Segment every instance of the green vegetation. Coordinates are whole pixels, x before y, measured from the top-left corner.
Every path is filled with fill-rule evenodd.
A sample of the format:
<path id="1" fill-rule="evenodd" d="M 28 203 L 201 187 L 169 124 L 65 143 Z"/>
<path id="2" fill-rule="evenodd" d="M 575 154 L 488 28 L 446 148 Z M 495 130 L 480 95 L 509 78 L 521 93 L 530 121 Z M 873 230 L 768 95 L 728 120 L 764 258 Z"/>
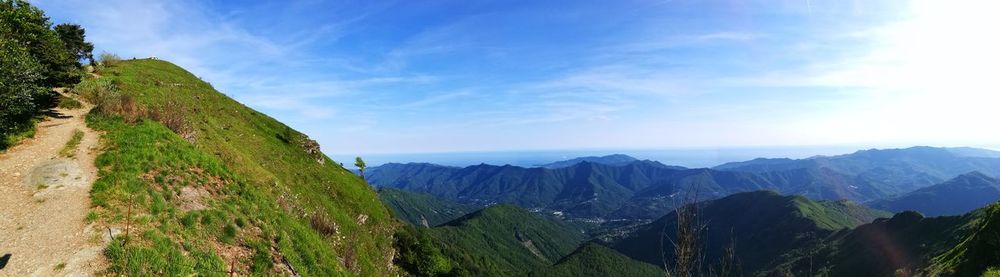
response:
<path id="1" fill-rule="evenodd" d="M 932 259 L 929 270 L 932 275 L 944 274 L 957 276 L 994 275 L 998 274 L 996 267 L 1000 267 L 1000 202 L 976 211 L 977 216 L 974 220 L 975 227 L 971 228 L 967 235 L 963 238 L 959 244 L 940 255 Z"/>
<path id="2" fill-rule="evenodd" d="M 52 24 L 42 11 L 21 0 L 0 0 L 0 150 L 8 148 L 19 140 L 33 135 L 34 124 L 41 113 L 54 104 L 54 94 L 49 88 L 59 86 L 67 86 L 79 82 L 81 74 L 76 56 L 68 50 L 57 32 L 52 29 Z M 82 28 L 80 28 L 80 38 L 82 42 Z"/>
<path id="3" fill-rule="evenodd" d="M 58 101 L 57 107 L 64 109 L 78 109 L 83 107 L 82 103 L 72 98 L 63 96 L 59 96 L 59 103 Z"/>
<path id="4" fill-rule="evenodd" d="M 100 64 L 105 67 L 112 67 L 116 66 L 123 61 L 122 60 L 122 59 L 117 55 L 113 53 L 103 52 L 99 55 L 100 60 Z"/>
<path id="5" fill-rule="evenodd" d="M 71 138 L 60 152 L 60 156 L 72 158 L 75 157 L 78 147 L 83 137 L 84 133 L 79 130 L 75 130 Z"/>
<path id="6" fill-rule="evenodd" d="M 409 192 L 390 188 L 383 188 L 378 191 L 379 198 L 386 206 L 391 209 L 396 217 L 406 222 L 416 226 L 431 227 L 453 220 L 475 210 L 475 206 L 456 203 L 426 194 Z"/>
<path id="7" fill-rule="evenodd" d="M 404 226 L 396 230 L 398 231 L 395 235 L 396 240 L 395 245 L 398 252 L 395 263 L 408 273 L 417 276 L 470 276 L 469 272 L 459 267 L 458 263 L 445 256 L 432 238 L 428 233 L 427 229 L 410 226 Z"/>
<path id="8" fill-rule="evenodd" d="M 522 209 L 509 205 L 496 205 L 478 211 L 437 227 L 428 230 L 431 236 L 441 244 L 443 253 L 449 257 L 474 276 L 500 276 L 525 275 L 534 270 L 549 266 L 574 250 L 584 238 L 581 232 L 563 223 L 544 219 Z"/>
<path id="9" fill-rule="evenodd" d="M 1000 277 L 1000 268 L 990 268 L 982 274 L 982 277 Z"/>
<path id="10" fill-rule="evenodd" d="M 77 60 L 86 59 L 88 60 L 90 65 L 95 65 L 94 59 L 92 53 L 94 46 L 92 43 L 85 41 L 85 30 L 80 25 L 64 23 L 62 24 L 56 25 L 54 29 L 67 50 L 75 56 Z"/>
<path id="11" fill-rule="evenodd" d="M 354 275 L 367 276 L 391 275 L 390 263 L 395 225 L 388 211 L 378 200 L 375 192 L 358 177 L 327 158 L 305 149 L 309 138 L 295 131 L 290 139 L 279 139 L 290 128 L 223 95 L 185 70 L 167 62 L 156 60 L 130 60 L 101 66 L 105 77 L 88 79 L 76 87 L 81 94 L 98 107 L 86 118 L 89 126 L 104 133 L 105 152 L 98 157 L 99 178 L 93 186 L 91 197 L 99 222 L 128 230 L 129 236 L 119 235 L 105 252 L 110 262 L 109 273 L 129 275 L 225 275 L 233 263 L 241 274 L 269 275 L 297 273 L 306 276 Z"/>
<path id="12" fill-rule="evenodd" d="M 363 179 L 365 175 L 364 173 L 366 166 L 365 162 L 363 161 L 361 157 L 356 157 L 354 166 L 355 165 L 358 168 L 359 174 Z"/>
<path id="13" fill-rule="evenodd" d="M 531 276 L 620 276 L 624 277 L 633 276 L 663 276 L 667 273 L 653 265 L 634 260 L 614 250 L 595 243 L 586 243 L 571 254 L 560 261 L 552 267 L 542 269 L 532 273 Z"/>

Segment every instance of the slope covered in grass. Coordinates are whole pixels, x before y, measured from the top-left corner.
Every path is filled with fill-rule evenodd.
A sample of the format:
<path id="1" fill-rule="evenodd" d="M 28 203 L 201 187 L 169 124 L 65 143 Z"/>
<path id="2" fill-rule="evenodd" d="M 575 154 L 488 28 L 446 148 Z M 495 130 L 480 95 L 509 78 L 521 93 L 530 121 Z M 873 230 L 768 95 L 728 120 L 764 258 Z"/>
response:
<path id="1" fill-rule="evenodd" d="M 533 272 L 530 276 L 620 276 L 624 277 L 637 276 L 664 276 L 665 272 L 653 265 L 634 260 L 610 248 L 594 243 L 586 243 L 568 256 L 559 261 L 554 266 Z"/>
<path id="2" fill-rule="evenodd" d="M 971 228 L 959 244 L 933 259 L 927 271 L 933 274 L 942 274 L 960 276 L 994 276 L 998 274 L 997 270 L 1000 266 L 1000 203 L 996 203 L 972 213 L 975 217 L 975 226 Z"/>
<path id="3" fill-rule="evenodd" d="M 379 197 L 386 206 L 393 211 L 394 215 L 400 219 L 416 226 L 431 227 L 453 220 L 475 210 L 475 206 L 457 203 L 426 194 L 402 191 L 402 190 L 390 188 L 383 188 L 378 191 Z"/>
<path id="4" fill-rule="evenodd" d="M 92 191 L 92 200 L 98 221 L 122 229 L 130 225 L 127 244 L 113 243 L 106 252 L 111 263 L 110 272 L 130 275 L 166 274 L 173 275 L 219 275 L 232 266 L 245 273 L 326 276 L 344 274 L 370 276 L 390 273 L 393 224 L 388 211 L 379 201 L 375 192 L 360 179 L 320 153 L 314 142 L 283 124 L 227 97 L 185 70 L 165 61 L 146 59 L 121 62 L 112 67 L 100 68 L 101 78 L 86 80 L 77 87 L 78 91 L 98 106 L 88 118 L 88 124 L 104 133 L 105 152 L 98 157 L 99 177 Z"/>
<path id="5" fill-rule="evenodd" d="M 563 223 L 544 219 L 525 210 L 509 205 L 496 205 L 475 212 L 429 230 L 432 237 L 442 245 L 442 251 L 475 276 L 507 276 L 527 274 L 533 270 L 551 265 L 574 250 L 584 238 L 581 232 Z"/>

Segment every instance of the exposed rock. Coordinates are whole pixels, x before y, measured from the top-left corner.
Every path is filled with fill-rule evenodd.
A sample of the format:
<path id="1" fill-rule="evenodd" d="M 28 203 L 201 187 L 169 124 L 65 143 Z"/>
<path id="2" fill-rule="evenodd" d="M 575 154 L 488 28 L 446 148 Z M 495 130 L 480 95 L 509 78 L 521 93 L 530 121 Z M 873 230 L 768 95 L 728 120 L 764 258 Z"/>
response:
<path id="1" fill-rule="evenodd" d="M 318 142 L 314 140 L 306 138 L 303 141 L 301 145 L 306 152 L 307 153 L 315 158 L 317 162 L 321 164 L 325 163 L 325 160 L 321 151 L 320 146 Z"/>

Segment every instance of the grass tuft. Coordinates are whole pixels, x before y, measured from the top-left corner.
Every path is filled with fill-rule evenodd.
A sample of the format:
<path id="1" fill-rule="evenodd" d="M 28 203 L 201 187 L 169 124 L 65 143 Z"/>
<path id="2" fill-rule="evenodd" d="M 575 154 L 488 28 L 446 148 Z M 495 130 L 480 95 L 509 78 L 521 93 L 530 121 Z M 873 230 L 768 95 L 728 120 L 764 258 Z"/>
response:
<path id="1" fill-rule="evenodd" d="M 60 152 L 60 156 L 71 158 L 74 158 L 77 152 L 78 147 L 84 135 L 82 131 L 78 130 L 74 130 L 74 132 L 70 140 L 66 144 Z"/>
<path id="2" fill-rule="evenodd" d="M 74 99 L 69 97 L 61 96 L 59 102 L 58 101 L 57 107 L 65 109 L 78 109 L 83 107 L 82 103 Z"/>

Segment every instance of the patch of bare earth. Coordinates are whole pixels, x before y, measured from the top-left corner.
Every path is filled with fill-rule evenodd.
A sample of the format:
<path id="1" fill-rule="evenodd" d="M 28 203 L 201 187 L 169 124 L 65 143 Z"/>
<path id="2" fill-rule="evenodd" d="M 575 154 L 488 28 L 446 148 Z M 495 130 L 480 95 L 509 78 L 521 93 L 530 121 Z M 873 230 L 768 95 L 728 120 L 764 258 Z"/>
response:
<path id="1" fill-rule="evenodd" d="M 89 191 L 98 173 L 93 163 L 98 151 L 99 134 L 86 127 L 84 116 L 91 106 L 86 104 L 84 108 L 72 110 L 55 109 L 53 114 L 38 124 L 36 135 L 0 155 L 0 255 L 11 254 L 8 264 L 0 272 L 0 276 L 88 276 L 104 269 L 107 263 L 101 254 L 105 244 L 101 240 L 101 227 L 86 223 L 86 216 L 90 208 Z M 60 157 L 59 152 L 71 138 L 76 129 L 85 132 L 73 158 Z"/>

